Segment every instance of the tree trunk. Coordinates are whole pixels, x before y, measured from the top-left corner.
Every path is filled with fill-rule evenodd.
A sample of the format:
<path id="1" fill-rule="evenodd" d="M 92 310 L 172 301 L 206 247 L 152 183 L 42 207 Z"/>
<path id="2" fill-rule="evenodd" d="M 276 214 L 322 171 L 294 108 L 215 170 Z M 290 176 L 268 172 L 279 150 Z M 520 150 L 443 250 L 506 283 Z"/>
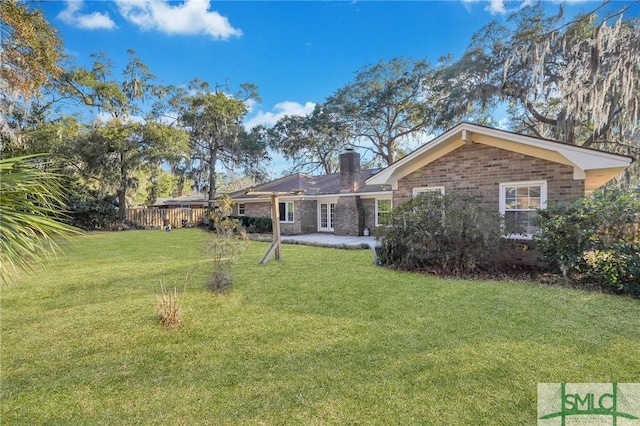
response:
<path id="1" fill-rule="evenodd" d="M 118 217 L 120 222 L 124 222 L 126 218 L 126 211 L 127 207 L 126 202 L 126 189 L 120 188 L 117 190 L 118 202 Z"/>
<path id="2" fill-rule="evenodd" d="M 215 207 L 216 185 L 216 171 L 215 167 L 217 159 L 217 151 L 215 148 L 211 148 L 209 158 L 209 184 L 208 203 L 208 207 L 211 211 Z"/>
<path id="3" fill-rule="evenodd" d="M 126 170 L 124 164 L 124 153 L 122 150 L 120 153 L 120 185 L 117 191 L 119 212 L 118 216 L 120 222 L 124 222 L 126 218 L 126 214 L 127 204 L 126 199 L 127 185 L 127 181 Z"/>

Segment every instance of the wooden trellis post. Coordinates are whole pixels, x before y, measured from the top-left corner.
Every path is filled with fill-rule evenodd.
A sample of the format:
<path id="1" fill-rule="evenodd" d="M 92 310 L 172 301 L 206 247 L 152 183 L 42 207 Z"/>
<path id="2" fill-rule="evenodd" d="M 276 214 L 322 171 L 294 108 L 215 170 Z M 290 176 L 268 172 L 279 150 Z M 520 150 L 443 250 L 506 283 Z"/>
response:
<path id="1" fill-rule="evenodd" d="M 280 226 L 278 193 L 271 193 L 271 215 L 272 221 L 273 241 L 269 249 L 260 262 L 262 264 L 266 264 L 275 253 L 275 259 L 279 261 L 281 257 Z"/>
<path id="2" fill-rule="evenodd" d="M 271 195 L 271 213 L 273 236 L 273 241 L 269 249 L 260 262 L 260 264 L 266 264 L 274 254 L 277 261 L 281 260 L 281 241 L 280 228 L 279 205 L 279 201 L 278 199 L 279 195 L 283 195 L 296 194 L 301 192 L 297 190 L 292 192 L 254 192 L 250 190 L 246 191 L 247 195 Z"/>

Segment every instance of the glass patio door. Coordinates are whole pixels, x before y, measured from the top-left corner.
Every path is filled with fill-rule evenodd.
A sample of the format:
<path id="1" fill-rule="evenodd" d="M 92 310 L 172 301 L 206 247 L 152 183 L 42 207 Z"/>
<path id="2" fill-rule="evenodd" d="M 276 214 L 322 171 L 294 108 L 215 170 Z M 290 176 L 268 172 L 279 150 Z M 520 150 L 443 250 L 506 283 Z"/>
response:
<path id="1" fill-rule="evenodd" d="M 319 205 L 319 214 L 318 231 L 323 232 L 334 232 L 334 221 L 335 203 L 330 202 L 324 203 L 320 202 Z"/>

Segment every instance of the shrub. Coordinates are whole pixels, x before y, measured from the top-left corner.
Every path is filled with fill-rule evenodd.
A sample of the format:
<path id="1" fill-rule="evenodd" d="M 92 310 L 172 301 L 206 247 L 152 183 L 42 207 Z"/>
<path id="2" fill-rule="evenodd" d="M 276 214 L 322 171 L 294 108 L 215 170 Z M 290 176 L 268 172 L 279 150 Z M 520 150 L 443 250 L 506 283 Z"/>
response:
<path id="1" fill-rule="evenodd" d="M 239 216 L 230 216 L 228 217 L 239 221 L 243 228 L 249 233 L 272 233 L 272 222 L 270 217 L 261 217 Z"/>
<path id="2" fill-rule="evenodd" d="M 214 293 L 223 293 L 229 290 L 233 283 L 233 279 L 229 268 L 215 268 L 212 274 L 209 278 L 207 285 L 208 290 Z"/>
<path id="3" fill-rule="evenodd" d="M 535 237 L 541 260 L 553 270 L 561 274 L 567 280 L 620 293 L 640 296 L 640 236 L 638 235 L 640 223 L 640 194 L 617 189 L 596 193 L 569 203 L 551 204 L 546 210 L 540 211 L 534 223 L 540 228 Z"/>
<path id="4" fill-rule="evenodd" d="M 446 273 L 467 273 L 477 269 L 495 267 L 500 252 L 507 242 L 503 237 L 505 232 L 499 213 L 484 207 L 478 198 L 455 195 L 441 195 L 439 193 L 422 195 L 394 209 L 390 221 L 390 226 L 378 228 L 376 232 L 380 242 L 379 253 L 381 264 L 406 269 L 434 268 Z"/>
<path id="5" fill-rule="evenodd" d="M 208 251 L 212 257 L 213 265 L 213 270 L 207 286 L 210 291 L 218 293 L 226 291 L 231 287 L 232 283 L 231 266 L 238 252 L 244 249 L 247 240 L 246 233 L 242 230 L 238 231 L 240 224 L 239 220 L 226 215 L 231 211 L 231 201 L 228 197 L 224 197 L 218 201 L 218 209 L 214 210 L 210 216 L 210 226 L 214 231 L 211 239 L 208 244 Z"/>
<path id="6" fill-rule="evenodd" d="M 97 191 L 87 189 L 77 186 L 67 200 L 67 204 L 69 211 L 69 224 L 85 230 L 99 230 L 106 229 L 111 225 L 115 223 L 117 219 L 117 203 L 114 196 L 106 195 Z"/>

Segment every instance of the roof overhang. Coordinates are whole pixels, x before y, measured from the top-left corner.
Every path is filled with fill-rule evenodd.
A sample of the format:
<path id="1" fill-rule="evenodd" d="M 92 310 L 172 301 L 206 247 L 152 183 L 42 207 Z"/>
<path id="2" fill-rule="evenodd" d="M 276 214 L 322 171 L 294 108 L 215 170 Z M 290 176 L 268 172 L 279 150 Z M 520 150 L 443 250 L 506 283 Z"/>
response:
<path id="1" fill-rule="evenodd" d="M 465 144 L 481 144 L 555 162 L 573 167 L 575 180 L 585 179 L 585 191 L 589 193 L 603 185 L 623 171 L 632 163 L 633 158 L 601 151 L 518 134 L 468 123 L 461 123 L 370 178 L 365 182 L 369 185 L 390 185 L 393 189 L 397 189 L 399 180 L 405 176 L 431 163 Z"/>

